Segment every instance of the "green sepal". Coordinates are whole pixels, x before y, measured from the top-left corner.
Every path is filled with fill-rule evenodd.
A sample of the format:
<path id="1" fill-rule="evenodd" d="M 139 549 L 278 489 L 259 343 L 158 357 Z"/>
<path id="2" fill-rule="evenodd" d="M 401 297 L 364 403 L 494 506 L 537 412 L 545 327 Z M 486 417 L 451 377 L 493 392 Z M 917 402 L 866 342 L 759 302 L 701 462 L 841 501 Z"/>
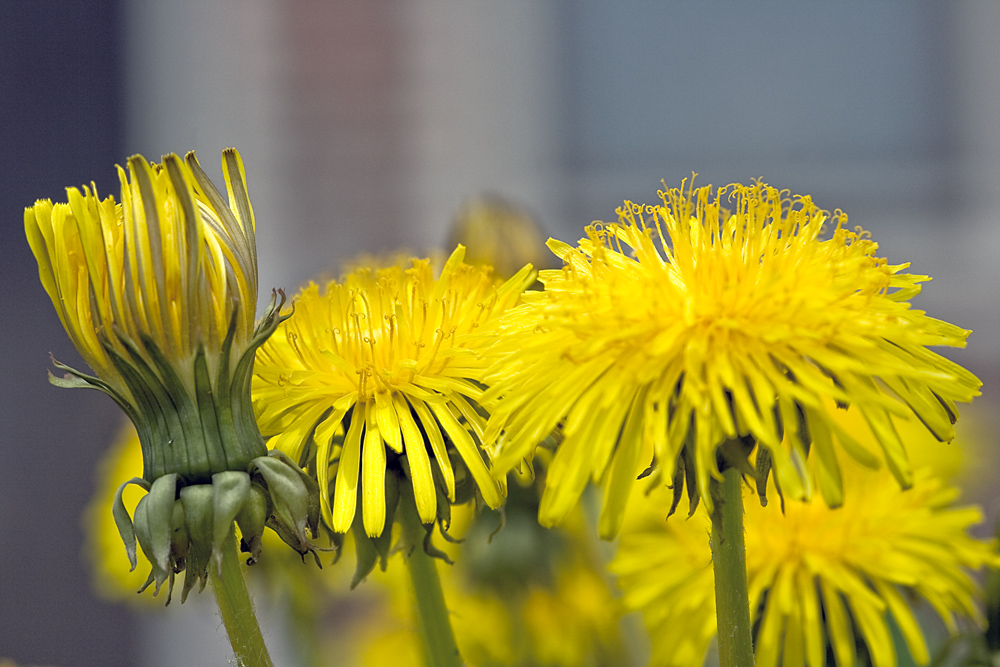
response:
<path id="1" fill-rule="evenodd" d="M 136 409 L 128 399 L 121 394 L 109 384 L 97 377 L 85 374 L 56 360 L 55 358 L 50 356 L 51 363 L 58 369 L 64 371 L 65 375 L 60 378 L 48 371 L 48 380 L 52 385 L 62 388 L 75 389 L 79 388 L 94 389 L 101 391 L 111 397 L 119 407 L 123 410 L 133 423 L 137 422 L 138 416 Z"/>
<path id="2" fill-rule="evenodd" d="M 120 340 L 132 356 L 136 366 L 142 368 L 150 386 L 164 391 L 164 398 L 159 399 L 166 417 L 174 417 L 179 427 L 177 431 L 171 431 L 171 435 L 176 439 L 175 433 L 183 433 L 184 466 L 180 471 L 188 484 L 207 483 L 215 470 L 208 451 L 217 448 L 213 442 L 206 441 L 198 408 L 172 362 L 167 358 L 148 334 L 140 334 L 140 340 L 146 352 L 144 356 L 129 339 L 120 336 Z M 226 469 L 225 462 L 221 461 L 222 469 Z M 149 366 L 147 359 L 154 365 Z"/>
<path id="3" fill-rule="evenodd" d="M 180 499 L 183 505 L 189 536 L 189 550 L 181 601 L 183 603 L 196 582 L 199 583 L 199 591 L 203 590 L 207 582 L 207 569 L 212 556 L 214 525 L 213 519 L 214 495 L 212 486 L 203 484 L 183 487 L 180 492 Z"/>
<path id="4" fill-rule="evenodd" d="M 239 441 L 235 434 L 223 434 L 220 429 L 212 383 L 208 368 L 204 345 L 199 345 L 194 360 L 194 394 L 200 431 L 203 440 L 199 447 L 194 448 L 201 456 L 205 457 L 208 471 L 213 471 L 211 484 L 215 484 L 214 475 L 223 471 L 237 471 L 245 467 L 250 458 L 243 458 L 242 448 L 238 451 L 229 451 L 226 445 L 238 445 Z"/>
<path id="5" fill-rule="evenodd" d="M 280 450 L 273 449 L 268 451 L 267 456 L 278 459 L 296 472 L 308 491 L 308 502 L 307 525 L 313 538 L 317 537 L 321 514 L 319 486 L 315 478 L 304 471 L 285 453 Z M 387 514 L 387 522 L 391 522 L 391 517 Z"/>
<path id="6" fill-rule="evenodd" d="M 427 556 L 443 560 L 449 564 L 454 564 L 446 553 L 436 548 L 433 544 L 432 539 L 436 523 L 443 538 L 448 542 L 455 544 L 463 542 L 465 540 L 454 538 L 447 533 L 450 528 L 451 504 L 444 495 L 443 484 L 435 484 L 435 488 L 438 495 L 438 508 L 436 521 L 428 524 L 420 523 L 424 530 L 424 535 L 421 547 Z M 412 484 L 407 480 L 405 486 L 400 486 L 397 490 L 400 499 L 396 502 L 397 508 L 400 502 L 410 504 L 415 514 L 415 502 Z M 399 548 L 408 551 L 417 548 L 416 544 L 408 542 L 407 533 L 404 527 L 403 534 L 403 542 Z M 400 522 L 406 521 L 405 514 L 408 510 L 402 508 L 403 517 Z"/>
<path id="7" fill-rule="evenodd" d="M 250 469 L 259 473 L 266 483 L 272 503 L 272 514 L 267 524 L 290 546 L 301 554 L 313 551 L 313 547 L 306 534 L 310 511 L 309 490 L 301 478 L 297 466 L 291 467 L 277 458 L 265 456 L 256 458 L 251 462 Z"/>
<path id="8" fill-rule="evenodd" d="M 155 583 L 154 596 L 159 594 L 160 589 L 170 575 L 170 571 L 160 566 L 155 554 L 148 515 L 149 494 L 146 495 L 137 504 L 134 515 L 134 526 L 137 539 L 142 550 L 151 566 L 151 572 L 143 586 L 138 590 L 140 594 L 151 584 Z"/>
<path id="9" fill-rule="evenodd" d="M 223 542 L 228 536 L 235 518 L 249 498 L 250 490 L 250 477 L 248 473 L 237 471 L 225 471 L 212 475 L 213 505 L 213 527 L 212 552 L 217 571 L 221 577 L 222 565 L 222 554 Z"/>
<path id="10" fill-rule="evenodd" d="M 435 477 L 435 482 L 434 487 L 436 495 L 436 520 L 442 527 L 442 532 L 446 532 L 451 527 L 451 513 L 452 505 L 445 490 L 445 486 L 437 465 L 435 460 L 432 470 Z"/>
<path id="11" fill-rule="evenodd" d="M 677 457 L 673 476 L 669 487 L 672 491 L 672 501 L 666 517 L 668 519 L 676 512 L 685 491 L 688 499 L 688 518 L 692 517 L 698 508 L 701 499 L 697 479 L 697 468 L 695 464 L 695 434 L 693 429 L 688 429 L 685 438 L 684 443 Z M 656 466 L 655 456 L 650 466 L 639 475 L 638 479 L 649 478 L 649 490 L 659 484 L 663 469 Z"/>
<path id="12" fill-rule="evenodd" d="M 160 570 L 167 572 L 171 570 L 170 560 L 171 528 L 171 520 L 173 513 L 173 509 L 177 494 L 177 474 L 170 474 L 157 478 L 151 485 L 149 492 L 145 498 L 146 514 L 148 525 L 150 543 L 155 561 Z"/>
<path id="13" fill-rule="evenodd" d="M 137 565 L 137 542 L 132 520 L 123 501 L 123 493 L 126 487 L 132 484 L 139 486 L 148 492 L 150 487 L 150 483 L 139 477 L 134 477 L 118 487 L 113 501 L 112 510 L 113 517 L 120 536 L 124 544 L 130 563 L 130 571 L 134 571 Z"/>
<path id="14" fill-rule="evenodd" d="M 439 522 L 438 525 L 439 531 L 443 539 L 452 544 L 461 544 L 465 542 L 465 538 L 459 538 L 453 537 L 450 533 L 450 526 L 445 526 Z M 493 536 L 501 532 L 506 522 L 504 507 L 502 505 L 497 509 L 501 514 L 500 525 L 490 534 L 489 538 L 491 542 Z M 475 516 L 478 517 L 482 508 L 478 506 L 475 510 Z"/>
<path id="15" fill-rule="evenodd" d="M 687 489 L 689 507 L 688 518 L 692 517 L 696 511 L 700 501 L 700 494 L 697 481 L 697 471 L 696 467 L 691 459 L 693 456 L 693 445 L 685 447 L 681 455 L 686 459 L 684 465 L 685 482 Z M 689 434 L 689 437 L 693 443 L 693 434 Z"/>
<path id="16" fill-rule="evenodd" d="M 450 565 L 455 564 L 446 553 L 434 546 L 432 539 L 433 537 L 433 524 L 423 524 L 425 530 L 425 534 L 422 546 L 425 554 L 430 557 L 442 560 Z M 442 535 L 446 534 L 442 532 Z"/>
<path id="17" fill-rule="evenodd" d="M 670 487 L 672 491 L 672 501 L 666 518 L 671 517 L 676 511 L 684 494 L 685 476 L 685 460 L 683 456 L 679 456 L 676 462 L 674 473 Z"/>
<path id="18" fill-rule="evenodd" d="M 761 445 L 758 449 L 755 463 L 756 471 L 756 480 L 755 478 L 756 489 L 761 506 L 766 507 L 768 502 L 766 489 L 768 481 L 772 468 L 772 458 L 769 450 Z"/>
<path id="19" fill-rule="evenodd" d="M 260 321 L 256 325 L 250 344 L 250 349 L 255 349 L 264 343 L 277 329 L 281 323 L 292 317 L 294 310 L 286 315 L 281 315 L 280 311 L 286 301 L 286 297 L 283 290 L 272 290 L 272 294 L 268 305 L 265 309 Z M 280 301 L 277 300 L 280 295 Z"/>
<path id="20" fill-rule="evenodd" d="M 171 517 L 171 563 L 173 572 L 178 573 L 185 569 L 187 556 L 190 548 L 190 540 L 183 503 L 179 499 L 174 502 L 173 511 Z"/>
<path id="21" fill-rule="evenodd" d="M 188 434 L 183 427 L 179 412 L 160 380 L 144 360 L 132 341 L 116 330 L 119 340 L 133 358 L 133 362 L 129 362 L 111 345 L 104 346 L 110 360 L 135 400 L 137 412 L 142 416 L 135 424 L 139 434 L 143 457 L 143 477 L 151 481 L 168 472 L 187 471 L 189 467 L 187 460 L 187 446 L 178 442 L 177 446 L 157 447 L 153 445 L 155 440 L 188 438 Z M 179 460 L 183 455 L 183 462 Z"/>
<path id="22" fill-rule="evenodd" d="M 50 384 L 62 388 L 74 389 L 78 388 L 104 390 L 101 384 L 91 381 L 97 379 L 76 372 L 68 373 L 61 377 L 54 375 L 50 370 L 48 373 L 48 380 Z"/>
<path id="23" fill-rule="evenodd" d="M 258 483 L 251 483 L 247 499 L 235 518 L 241 534 L 241 550 L 250 554 L 248 564 L 256 564 L 261 552 L 261 540 L 267 519 L 270 514 L 270 500 L 266 489 Z"/>
<path id="24" fill-rule="evenodd" d="M 228 405 L 230 400 L 230 393 L 232 388 L 229 383 L 222 380 L 230 377 L 230 369 L 229 369 L 232 347 L 238 322 L 240 307 L 235 307 L 230 317 L 229 323 L 227 327 L 227 331 L 221 346 L 221 350 L 219 354 L 220 361 L 217 376 L 219 379 L 217 390 L 217 399 L 221 405 Z"/>
<path id="25" fill-rule="evenodd" d="M 799 401 L 795 401 L 795 406 L 798 418 L 798 422 L 797 437 L 802 444 L 807 455 L 809 451 L 809 447 L 813 440 L 809 426 L 808 416 L 804 407 Z"/>
<path id="26" fill-rule="evenodd" d="M 237 371 L 245 373 L 245 377 L 232 375 L 230 369 L 232 350 L 240 315 L 240 306 L 236 306 L 233 310 L 221 348 L 214 396 L 217 409 L 216 415 L 220 428 L 235 434 L 235 441 L 241 448 L 240 460 L 245 464 L 257 457 L 265 455 L 267 450 L 259 431 L 250 398 L 249 378 L 252 374 L 252 365 L 237 365 Z M 243 351 L 241 359 L 248 355 L 253 360 L 256 348 Z M 238 468 L 230 462 L 230 469 Z"/>

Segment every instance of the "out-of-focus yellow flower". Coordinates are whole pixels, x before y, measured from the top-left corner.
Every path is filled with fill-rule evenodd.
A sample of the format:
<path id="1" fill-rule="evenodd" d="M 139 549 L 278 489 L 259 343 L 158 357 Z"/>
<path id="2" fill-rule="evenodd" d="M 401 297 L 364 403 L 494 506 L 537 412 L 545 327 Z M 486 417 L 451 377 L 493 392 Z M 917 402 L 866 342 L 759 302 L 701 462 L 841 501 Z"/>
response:
<path id="1" fill-rule="evenodd" d="M 447 247 L 454 247 L 460 244 L 466 247 L 466 261 L 473 264 L 482 264 L 492 266 L 498 275 L 504 277 L 512 276 L 527 263 L 539 268 L 547 265 L 543 238 L 535 219 L 523 209 L 504 198 L 494 195 L 483 195 L 469 199 L 463 204 L 456 215 L 450 231 Z"/>
<path id="2" fill-rule="evenodd" d="M 898 627 L 914 660 L 924 665 L 929 660 L 928 649 L 911 606 L 918 599 L 930 604 L 954 634 L 958 618 L 983 623 L 977 601 L 981 593 L 969 570 L 1000 565 L 995 542 L 971 538 L 969 530 L 984 519 L 979 507 L 956 506 L 958 491 L 939 476 L 933 465 L 917 465 L 912 488 L 902 491 L 886 469 L 870 470 L 844 459 L 844 505 L 833 510 L 818 498 L 784 503 L 784 509 L 745 501 L 746 557 L 751 607 L 756 627 L 756 663 L 759 667 L 827 664 L 828 647 L 840 667 L 854 665 L 857 642 L 865 646 L 875 667 L 896 665 L 896 655 L 889 627 L 889 617 Z M 653 665 L 700 665 L 716 632 L 714 582 L 709 543 L 710 520 L 704 510 L 686 520 L 663 520 L 669 502 L 661 489 L 644 499 L 636 498 L 641 507 L 638 518 L 627 523 L 612 570 L 618 574 L 626 607 L 643 612 L 653 644 Z M 915 424 L 901 433 L 919 460 L 933 464 L 942 446 Z M 839 420 L 844 428 L 864 420 L 853 408 Z M 947 454 L 946 468 L 954 468 L 954 454 Z M 817 460 L 809 459 L 814 474 L 818 474 Z"/>
<path id="3" fill-rule="evenodd" d="M 358 504 L 361 510 L 366 535 L 379 537 L 393 520 L 399 479 L 410 480 L 420 520 L 428 525 L 448 510 L 447 505 L 480 496 L 490 508 L 500 505 L 504 489 L 491 474 L 480 440 L 485 426 L 481 403 L 484 364 L 479 352 L 490 342 L 485 333 L 500 314 L 515 304 L 534 274 L 529 265 L 501 285 L 488 269 L 463 263 L 464 248 L 458 247 L 436 277 L 429 260 L 412 259 L 410 264 L 374 269 L 360 268 L 321 289 L 312 283 L 295 298 L 295 313 L 259 351 L 253 395 L 261 408 L 259 423 L 270 444 L 304 466 L 314 467 L 321 491 L 323 519 L 335 532 L 344 533 L 352 526 Z"/>
<path id="4" fill-rule="evenodd" d="M 21 665 L 9 659 L 0 658 L 0 667 L 30 667 L 25 665 Z"/>
<path id="5" fill-rule="evenodd" d="M 829 400 L 858 406 L 899 483 L 907 487 L 914 481 L 895 422 L 919 418 L 940 441 L 952 440 L 956 401 L 972 400 L 981 384 L 969 371 L 927 349 L 935 345 L 964 346 L 968 332 L 909 307 L 925 276 L 912 275 L 876 256 L 877 246 L 866 233 L 845 228 L 846 216 L 837 213 L 833 221 L 807 197 L 793 197 L 761 184 L 661 191 L 662 204 L 646 207 L 626 201 L 615 224 L 594 223 L 576 248 L 551 239 L 548 247 L 565 262 L 562 270 L 540 272 L 545 292 L 527 294 L 522 305 L 504 317 L 487 399 L 501 398 L 487 428 L 486 441 L 500 443 L 496 471 L 501 474 L 532 454 L 534 447 L 560 425 L 565 438 L 553 461 L 539 519 L 549 526 L 569 513 L 589 479 L 605 489 L 599 531 L 606 538 L 618 533 L 631 484 L 652 459 L 651 474 L 680 491 L 687 477 L 688 494 L 710 503 L 709 479 L 720 476 L 716 455 L 722 454 L 733 466 L 747 460 L 740 438 L 766 452 L 761 464 L 772 465 L 781 491 L 792 498 L 806 497 L 810 484 L 803 462 L 809 446 L 818 460 L 818 486 L 832 507 L 842 500 L 842 478 L 835 454 L 841 449 L 871 467 L 880 459 L 843 430 L 822 406 Z"/>
<path id="6" fill-rule="evenodd" d="M 555 530 L 542 529 L 536 522 L 537 490 L 512 484 L 505 527 L 488 543 L 488 535 L 496 529 L 497 515 L 485 513 L 473 518 L 470 508 L 457 512 L 453 530 L 465 536 L 461 545 L 450 544 L 443 547 L 455 559 L 455 565 L 438 564 L 460 653 L 467 664 L 478 667 L 523 666 L 576 667 L 624 664 L 624 649 L 617 634 L 621 608 L 611 593 L 578 512 L 565 526 Z M 391 568 L 375 579 L 389 590 L 390 616 L 382 612 L 355 637 L 362 663 L 371 666 L 390 664 L 417 667 L 423 664 L 418 635 L 407 621 L 413 605 L 412 591 L 400 568 Z"/>
<path id="7" fill-rule="evenodd" d="M 256 348 L 274 331 L 280 319 L 275 297 L 256 327 L 254 321 L 258 285 L 253 211 L 248 197 L 243 162 L 231 148 L 222 154 L 228 202 L 205 174 L 192 152 L 184 160 L 168 154 L 158 166 L 137 155 L 128 160 L 128 171 L 118 167 L 122 203 L 110 196 L 100 200 L 95 188 L 67 188 L 68 204 L 41 200 L 24 212 L 26 235 L 39 266 L 40 279 L 74 345 L 97 375 L 92 377 L 56 362 L 67 375 L 50 379 L 56 386 L 97 388 L 111 396 L 136 426 L 142 453 L 142 473 L 120 486 L 112 512 L 133 568 L 136 564 L 136 541 L 153 566 L 147 584 L 173 583 L 175 574 L 186 571 L 183 597 L 196 583 L 205 586 L 209 561 L 221 563 L 221 549 L 234 521 L 239 521 L 252 559 L 256 559 L 265 525 L 275 529 L 288 544 L 303 554 L 314 549 L 305 532 L 318 524 L 318 490 L 308 477 L 279 454 L 269 455 L 256 424 L 250 397 L 250 380 Z M 135 505 L 135 522 L 121 499 L 130 483 L 150 492 Z"/>

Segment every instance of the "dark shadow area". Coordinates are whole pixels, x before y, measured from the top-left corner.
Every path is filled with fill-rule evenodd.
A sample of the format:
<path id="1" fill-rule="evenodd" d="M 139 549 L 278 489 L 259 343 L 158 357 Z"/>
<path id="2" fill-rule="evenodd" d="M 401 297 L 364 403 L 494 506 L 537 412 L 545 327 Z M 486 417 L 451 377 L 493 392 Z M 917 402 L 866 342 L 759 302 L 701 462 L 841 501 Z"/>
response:
<path id="1" fill-rule="evenodd" d="M 95 183 L 101 196 L 118 191 L 113 165 L 122 161 L 122 122 L 120 7 L 114 0 L 39 3 L 19 0 L 5 5 L 0 27 L 0 247 L 0 271 L 4 308 L 0 337 L 3 352 L 0 441 L 0 656 L 25 665 L 132 665 L 133 622 L 124 608 L 101 601 L 93 592 L 88 567 L 82 555 L 81 512 L 93 493 L 95 465 L 120 424 L 116 406 L 99 393 L 56 390 L 45 381 L 50 354 L 72 365 L 82 365 L 39 282 L 37 267 L 23 234 L 23 209 L 39 198 L 65 199 L 65 186 Z"/>

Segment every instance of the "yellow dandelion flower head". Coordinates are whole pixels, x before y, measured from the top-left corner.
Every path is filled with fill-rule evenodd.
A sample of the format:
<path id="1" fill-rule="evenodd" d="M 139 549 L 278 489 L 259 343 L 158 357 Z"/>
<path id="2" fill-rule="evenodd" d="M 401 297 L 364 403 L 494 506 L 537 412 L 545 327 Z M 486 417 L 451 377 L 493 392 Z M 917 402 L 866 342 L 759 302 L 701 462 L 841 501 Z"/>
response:
<path id="1" fill-rule="evenodd" d="M 68 204 L 41 200 L 25 211 L 25 232 L 39 267 L 41 281 L 73 343 L 98 377 L 90 377 L 57 363 L 68 375 L 52 382 L 64 386 L 90 386 L 111 394 L 137 427 L 143 444 L 144 476 L 148 482 L 174 471 L 194 481 L 231 468 L 232 460 L 245 463 L 265 450 L 255 431 L 247 386 L 254 348 L 275 324 L 276 313 L 254 326 L 258 281 L 253 211 L 247 193 L 244 165 L 237 151 L 228 148 L 222 158 L 228 199 L 219 192 L 190 152 L 183 161 L 172 153 L 156 165 L 137 155 L 128 160 L 127 170 L 118 167 L 122 202 L 110 196 L 100 200 L 95 187 L 67 188 Z M 232 415 L 238 434 L 218 436 L 223 441 L 241 439 L 242 443 L 217 448 L 200 444 L 188 446 L 189 433 L 201 432 L 204 415 L 200 409 L 208 399 Z M 220 431 L 215 423 L 203 425 L 207 431 Z"/>
<path id="2" fill-rule="evenodd" d="M 113 357 L 131 358 L 131 346 L 146 347 L 149 341 L 169 360 L 192 360 L 200 347 L 218 355 L 235 317 L 235 349 L 245 349 L 253 333 L 257 291 L 257 273 L 253 212 L 247 194 L 244 168 L 238 152 L 230 148 L 222 155 L 229 201 L 217 191 L 191 152 L 183 161 L 175 155 L 165 155 L 162 164 L 152 164 L 140 155 L 128 159 L 127 170 L 118 167 L 122 202 L 117 203 L 112 195 L 100 200 L 95 187 L 67 188 L 68 204 L 41 200 L 24 212 L 27 237 L 38 261 L 41 280 L 73 342 L 89 365 L 124 396 L 132 396 Z M 186 379 L 193 388 L 193 371 L 188 371 Z"/>
<path id="3" fill-rule="evenodd" d="M 823 406 L 827 401 L 858 405 L 895 475 L 905 487 L 913 479 L 893 420 L 920 419 L 940 441 L 954 438 L 955 401 L 970 401 L 982 383 L 966 370 L 926 348 L 935 345 L 964 346 L 969 332 L 909 307 L 925 277 L 903 273 L 907 265 L 889 265 L 865 231 L 847 229 L 844 214 L 827 215 L 806 196 L 794 197 L 762 184 L 662 190 L 660 204 L 644 206 L 626 201 L 615 224 L 594 223 L 576 248 L 551 239 L 548 247 L 564 261 L 563 269 L 539 273 L 546 290 L 532 294 L 504 320 L 488 399 L 501 396 L 486 437 L 500 442 L 498 470 L 511 469 L 560 424 L 565 439 L 554 458 L 540 520 L 556 523 L 571 507 L 590 478 L 606 487 L 600 530 L 605 537 L 617 533 L 630 485 L 652 456 L 654 476 L 683 483 L 684 476 L 707 503 L 709 478 L 719 475 L 717 452 L 723 443 L 750 439 L 768 451 L 782 492 L 802 498 L 809 488 L 802 463 L 810 445 L 817 451 L 823 472 L 819 485 L 830 504 L 840 503 L 841 476 L 832 453 L 838 446 L 874 466 L 874 457 L 837 426 Z"/>
<path id="4" fill-rule="evenodd" d="M 479 353 L 491 340 L 487 333 L 499 315 L 515 304 L 534 274 L 529 265 L 501 285 L 488 269 L 464 264 L 462 247 L 457 248 L 436 277 L 429 260 L 413 259 L 409 264 L 374 269 L 360 268 L 321 289 L 311 283 L 295 299 L 295 313 L 258 352 L 253 395 L 260 408 L 259 423 L 271 445 L 304 464 L 314 457 L 322 499 L 322 516 L 335 532 L 346 532 L 354 520 L 359 488 L 364 527 L 369 536 L 381 535 L 386 524 L 387 469 L 404 471 L 412 483 L 418 513 L 424 524 L 433 522 L 440 509 L 436 481 L 449 502 L 460 500 L 463 482 L 471 484 L 491 508 L 501 503 L 502 487 L 490 473 L 481 441 L 485 421 L 480 403 L 485 364 Z M 450 452 L 455 452 L 472 479 L 457 478 Z"/>
<path id="5" fill-rule="evenodd" d="M 177 572 L 186 572 L 181 602 L 195 585 L 206 586 L 210 559 L 219 568 L 228 527 L 238 521 L 253 562 L 258 558 L 264 526 L 272 528 L 299 553 L 316 552 L 306 533 L 318 530 L 318 489 L 314 481 L 279 453 L 269 454 L 256 424 L 249 391 L 256 348 L 275 330 L 281 317 L 275 295 L 261 320 L 254 325 L 258 282 L 253 212 L 248 196 L 243 161 L 233 148 L 222 153 L 228 200 L 215 188 L 191 152 L 182 160 L 172 153 L 156 165 L 137 155 L 128 160 L 128 171 L 118 167 L 122 202 L 97 197 L 96 187 L 68 188 L 68 204 L 41 200 L 25 210 L 25 232 L 39 267 L 41 281 L 73 343 L 97 375 L 92 377 L 56 362 L 67 375 L 49 380 L 58 386 L 95 388 L 109 394 L 130 418 L 137 431 L 142 457 L 142 476 L 125 481 L 113 496 L 112 515 L 133 569 L 140 546 L 153 568 L 142 589 L 155 583 L 155 592 L 168 582 L 168 603 Z M 132 484 L 148 492 L 130 510 L 125 504 L 125 493 Z"/>
<path id="6" fill-rule="evenodd" d="M 755 626 L 756 664 L 762 667 L 778 665 L 825 666 L 829 649 L 840 667 L 852 667 L 858 645 L 864 645 L 875 667 L 888 667 L 897 664 L 888 618 L 898 627 L 913 658 L 922 665 L 929 661 L 929 652 L 911 603 L 920 600 L 930 605 L 954 634 L 960 619 L 982 624 L 979 587 L 969 571 L 1000 563 L 995 540 L 978 540 L 968 532 L 984 519 L 979 507 L 955 505 L 958 492 L 925 467 L 916 469 L 912 488 L 904 492 L 884 468 L 875 472 L 845 460 L 844 500 L 841 508 L 831 509 L 816 496 L 808 501 L 762 506 L 750 499 L 751 492 L 745 487 L 745 532 L 750 603 Z M 642 516 L 623 531 L 620 550 L 610 569 L 618 575 L 626 608 L 642 611 L 653 642 L 653 665 L 701 664 L 716 632 L 714 581 L 709 542 L 710 520 L 706 509 L 699 509 L 689 520 L 665 520 L 663 489 L 640 501 Z"/>

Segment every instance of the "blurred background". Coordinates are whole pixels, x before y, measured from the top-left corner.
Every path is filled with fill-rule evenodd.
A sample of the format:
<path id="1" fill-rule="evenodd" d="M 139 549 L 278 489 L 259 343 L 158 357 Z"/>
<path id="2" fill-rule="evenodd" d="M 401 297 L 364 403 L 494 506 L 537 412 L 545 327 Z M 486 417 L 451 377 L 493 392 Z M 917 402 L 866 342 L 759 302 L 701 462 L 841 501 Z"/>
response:
<path id="1" fill-rule="evenodd" d="M 96 462 L 119 430 L 119 412 L 105 395 L 57 390 L 46 383 L 48 355 L 80 365 L 41 286 L 22 228 L 23 209 L 39 198 L 64 199 L 64 187 L 94 182 L 101 195 L 118 194 L 114 167 L 136 152 L 158 161 L 162 153 L 194 150 L 218 182 L 221 149 L 236 145 L 243 155 L 257 220 L 262 287 L 290 291 L 356 253 L 406 247 L 421 253 L 444 243 L 452 217 L 465 198 L 489 191 L 510 198 L 535 213 L 547 234 L 573 242 L 594 219 L 610 220 L 623 198 L 653 202 L 662 178 L 672 187 L 695 171 L 701 184 L 761 179 L 849 213 L 851 223 L 869 229 L 891 263 L 912 262 L 912 272 L 935 276 L 914 305 L 974 331 L 967 350 L 945 352 L 984 379 L 984 396 L 969 410 L 995 445 L 1000 405 L 1000 300 L 996 271 L 1000 242 L 1000 2 L 919 0 L 826 3 L 520 0 L 498 3 L 446 1 L 215 0 L 51 2 L 5 1 L 0 22 L 0 275 L 4 302 L 0 447 L 0 658 L 45 665 L 200 664 L 156 647 L 179 635 L 197 652 L 199 628 L 225 660 L 225 639 L 208 598 L 171 608 L 155 622 L 96 596 L 82 551 L 81 510 L 93 493 Z M 996 477 L 973 494 L 990 505 Z"/>

